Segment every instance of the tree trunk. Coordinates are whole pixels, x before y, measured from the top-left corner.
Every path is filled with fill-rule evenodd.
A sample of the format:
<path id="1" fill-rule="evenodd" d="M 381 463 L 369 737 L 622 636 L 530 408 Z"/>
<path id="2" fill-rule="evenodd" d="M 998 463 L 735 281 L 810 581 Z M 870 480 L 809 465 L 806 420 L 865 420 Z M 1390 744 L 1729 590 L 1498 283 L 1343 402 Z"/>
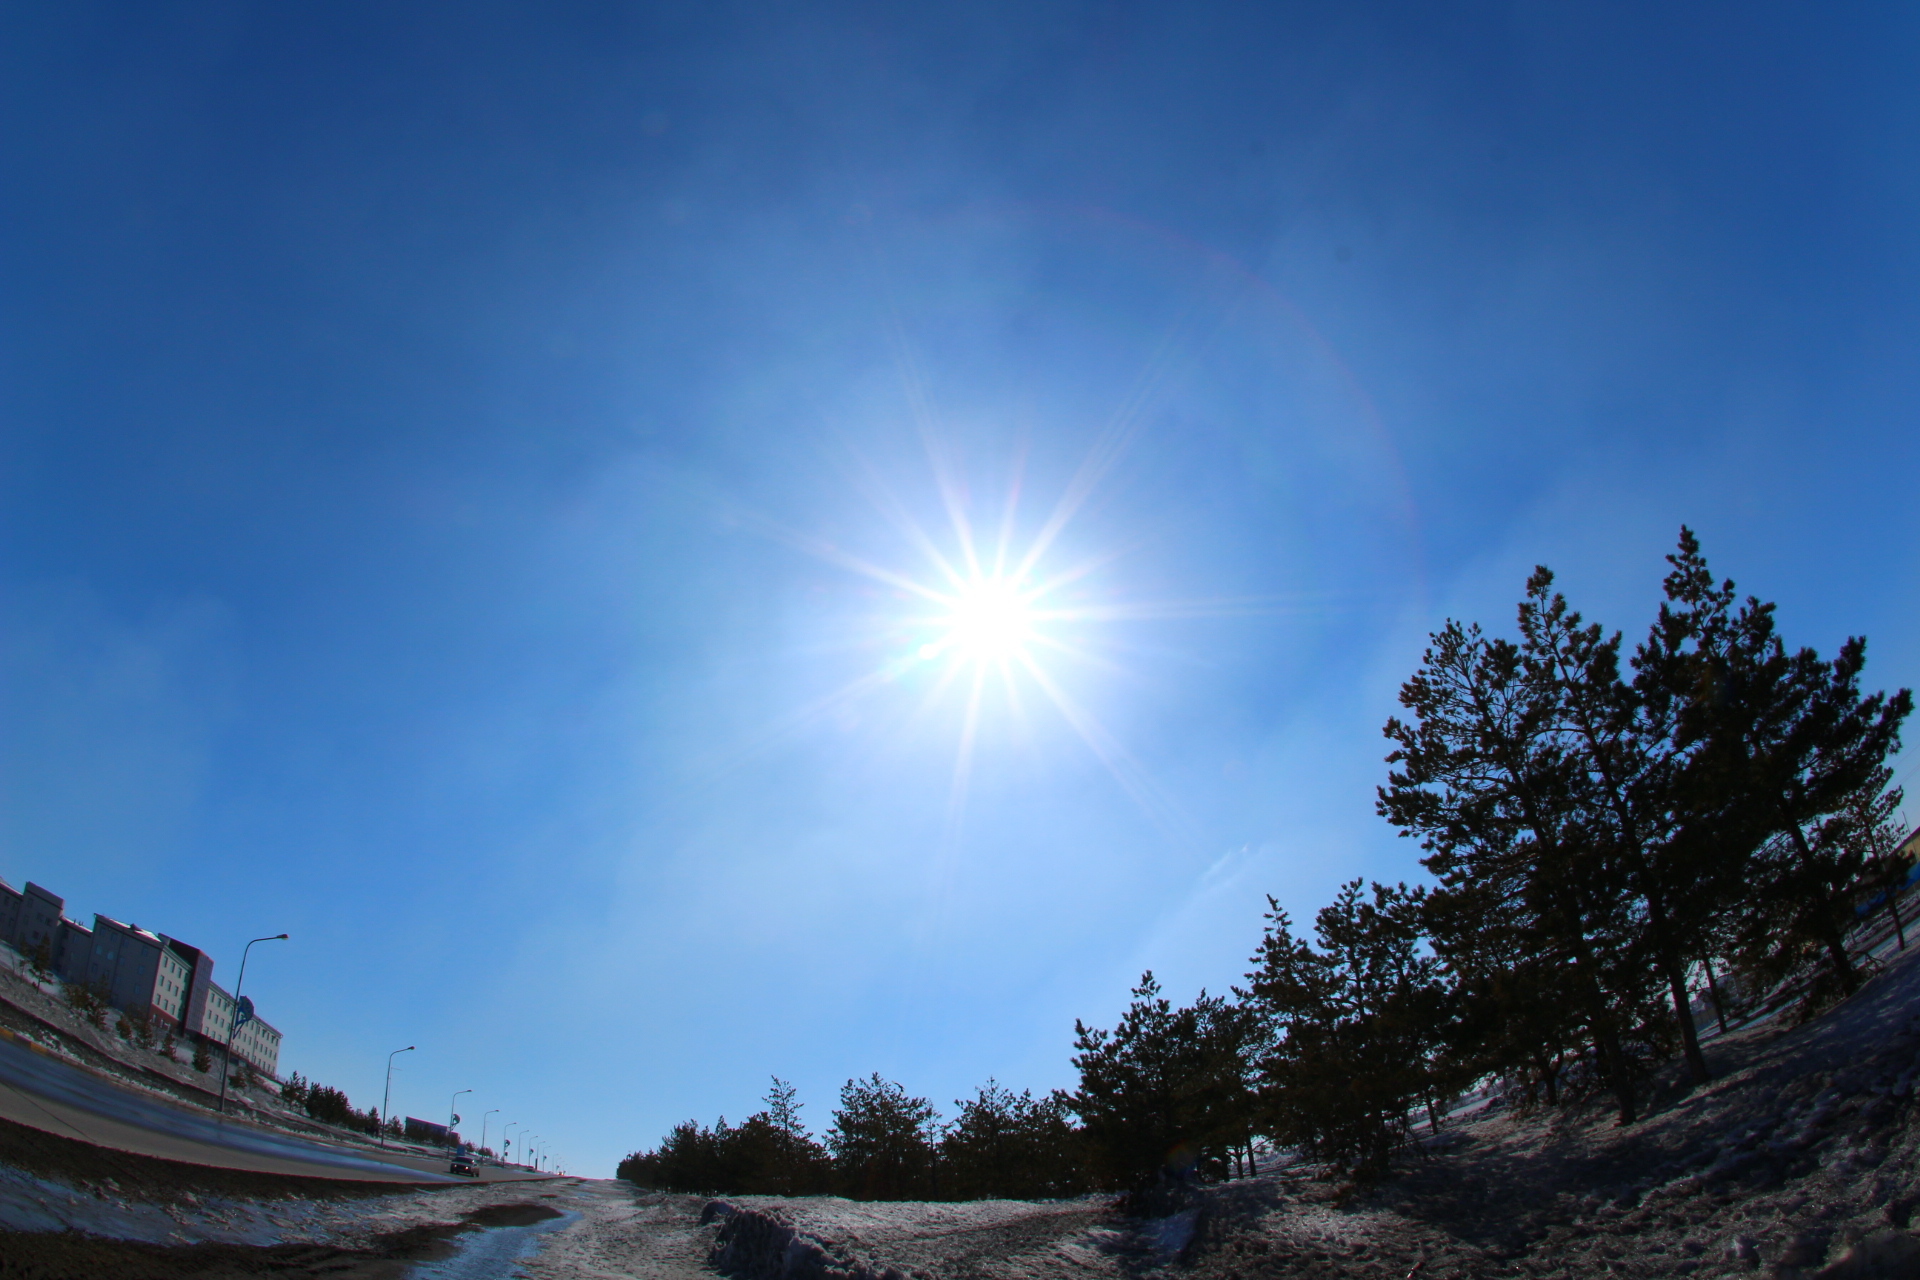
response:
<path id="1" fill-rule="evenodd" d="M 1574 967 L 1581 980 L 1587 1005 L 1587 1021 L 1603 1073 L 1619 1103 L 1621 1125 L 1633 1123 L 1637 1110 L 1635 1092 L 1619 1049 L 1618 1039 L 1612 1028 L 1608 1002 L 1595 970 L 1592 955 L 1579 923 L 1585 919 L 1577 892 L 1561 896 L 1561 911 L 1575 924 L 1571 934 Z"/>
<path id="2" fill-rule="evenodd" d="M 1617 1039 L 1610 1030 L 1595 1030 L 1595 1048 L 1615 1093 L 1619 1111 L 1619 1125 L 1632 1124 L 1637 1117 L 1635 1092 L 1620 1057 Z"/>
<path id="3" fill-rule="evenodd" d="M 1670 961 L 1661 966 L 1665 969 L 1676 1015 L 1680 1027 L 1684 1051 L 1693 1083 L 1697 1085 L 1707 1083 L 1711 1076 L 1698 1041 L 1697 1029 L 1692 1016 L 1690 996 L 1684 978 L 1684 969 Z"/>
<path id="4" fill-rule="evenodd" d="M 1844 945 L 1844 930 L 1837 933 L 1830 922 L 1832 913 L 1830 902 L 1822 902 L 1820 906 L 1821 935 L 1836 972 L 1840 978 L 1845 994 L 1849 996 L 1859 987 L 1859 978 Z M 1815 857 L 1798 822 L 1790 820 L 1787 827 L 1804 868 L 1811 872 L 1815 865 Z"/>
<path id="5" fill-rule="evenodd" d="M 1645 856 L 1636 856 L 1642 892 L 1648 906 L 1648 922 L 1651 928 L 1659 969 L 1667 980 L 1692 1084 L 1705 1084 L 1711 1077 L 1698 1041 L 1697 1030 L 1692 1017 L 1684 970 L 1673 948 L 1661 888 L 1652 875 Z"/>
<path id="6" fill-rule="evenodd" d="M 1710 957 L 1703 960 L 1703 965 L 1706 974 L 1710 995 L 1714 1003 L 1720 1033 L 1724 1036 L 1727 1032 L 1724 1003 L 1719 993 Z"/>
<path id="7" fill-rule="evenodd" d="M 1889 887 L 1887 895 L 1887 903 L 1888 911 L 1894 923 L 1899 950 L 1904 952 L 1905 944 L 1903 923 L 1898 909 L 1899 883 Z"/>
<path id="8" fill-rule="evenodd" d="M 1846 951 L 1844 937 L 1829 929 L 1824 940 L 1829 957 L 1847 995 L 1851 996 L 1858 988 L 1860 984 L 1858 973 Z"/>

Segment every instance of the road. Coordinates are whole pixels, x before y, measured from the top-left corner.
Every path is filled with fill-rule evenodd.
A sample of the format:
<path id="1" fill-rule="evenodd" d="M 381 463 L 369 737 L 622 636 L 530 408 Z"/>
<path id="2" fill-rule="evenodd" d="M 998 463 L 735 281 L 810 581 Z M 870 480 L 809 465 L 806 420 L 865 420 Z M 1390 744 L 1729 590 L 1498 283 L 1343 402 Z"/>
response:
<path id="1" fill-rule="evenodd" d="M 0 1029 L 0 1117 L 43 1131 L 117 1150 L 200 1165 L 258 1172 L 362 1181 L 421 1182 L 466 1182 L 447 1174 L 445 1159 L 377 1152 L 271 1130 L 243 1119 L 219 1116 L 123 1086 L 59 1058 L 15 1034 Z M 522 1171 L 488 1168 L 482 1174 L 488 1180 L 517 1180 L 543 1176 Z"/>

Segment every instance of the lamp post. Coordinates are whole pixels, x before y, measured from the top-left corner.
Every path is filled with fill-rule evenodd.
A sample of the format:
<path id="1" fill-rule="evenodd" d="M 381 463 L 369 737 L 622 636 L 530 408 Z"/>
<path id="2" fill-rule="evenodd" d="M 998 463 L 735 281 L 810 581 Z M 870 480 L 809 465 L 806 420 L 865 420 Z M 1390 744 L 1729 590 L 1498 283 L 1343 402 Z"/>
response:
<path id="1" fill-rule="evenodd" d="M 489 1116 L 498 1112 L 500 1108 L 496 1108 L 483 1113 L 483 1124 L 482 1137 L 479 1146 L 480 1157 L 484 1159 L 487 1148 L 485 1141 Z"/>
<path id="2" fill-rule="evenodd" d="M 235 1036 L 244 1020 L 241 999 L 245 968 L 251 946 L 260 941 L 288 939 L 289 934 L 284 933 L 251 940 L 246 944 L 233 996 L 235 1006 L 230 1021 L 222 1058 L 222 1082 L 217 1113 L 224 1115 L 224 1103 L 227 1091 L 232 1045 Z"/>
<path id="3" fill-rule="evenodd" d="M 394 1057 L 401 1052 L 415 1051 L 416 1046 L 409 1046 L 389 1053 L 389 1062 L 386 1074 L 386 1084 L 380 1121 L 379 1146 L 384 1149 L 385 1130 L 389 1122 L 391 1078 Z"/>
<path id="4" fill-rule="evenodd" d="M 450 1148 L 453 1144 L 454 1127 L 460 1119 L 455 1110 L 458 1096 L 475 1091 L 471 1089 L 463 1089 L 454 1093 L 450 1102 L 449 1114 L 450 1118 L 447 1128 Z"/>
<path id="5" fill-rule="evenodd" d="M 507 1123 L 503 1128 L 503 1148 L 501 1162 L 503 1164 L 507 1163 L 507 1156 L 512 1145 L 506 1131 L 521 1124 L 517 1121 Z"/>
<path id="6" fill-rule="evenodd" d="M 523 1163 L 530 1171 L 532 1167 L 530 1154 L 534 1146 L 534 1141 L 538 1135 L 530 1135 L 523 1132 L 522 1147 Z"/>

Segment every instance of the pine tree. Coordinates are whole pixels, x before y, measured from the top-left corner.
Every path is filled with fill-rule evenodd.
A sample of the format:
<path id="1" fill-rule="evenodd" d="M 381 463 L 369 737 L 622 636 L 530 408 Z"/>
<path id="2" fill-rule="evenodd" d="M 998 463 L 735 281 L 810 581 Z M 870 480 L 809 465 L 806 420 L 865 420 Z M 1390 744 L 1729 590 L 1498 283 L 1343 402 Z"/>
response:
<path id="1" fill-rule="evenodd" d="M 1869 905 L 1878 905 L 1888 916 L 1894 928 L 1899 950 L 1906 950 L 1905 924 L 1900 899 L 1910 879 L 1914 863 L 1912 857 L 1903 848 L 1904 829 L 1896 820 L 1905 796 L 1900 788 L 1893 788 L 1876 796 L 1860 795 L 1848 813 L 1866 858 L 1861 883 L 1870 896 Z"/>
<path id="2" fill-rule="evenodd" d="M 764 1128 L 766 1153 L 757 1163 L 751 1179 L 765 1194 L 806 1195 L 826 1190 L 831 1164 L 825 1149 L 809 1132 L 800 1114 L 803 1108 L 794 1085 L 775 1076 L 765 1100 L 765 1109 L 749 1119 L 747 1127 Z"/>
<path id="3" fill-rule="evenodd" d="M 1636 957 L 1637 940 L 1623 865 L 1586 810 L 1582 763 L 1562 734 L 1562 697 L 1554 672 L 1509 640 L 1488 638 L 1478 626 L 1449 621 L 1433 638 L 1419 669 L 1403 686 L 1399 700 L 1414 718 L 1388 720 L 1390 779 L 1378 792 L 1378 812 L 1428 851 L 1423 863 L 1440 883 L 1428 910 L 1439 931 L 1434 941 L 1467 1005 L 1460 1055 L 1490 1069 L 1553 1074 L 1568 1051 L 1572 1025 L 1593 1049 L 1596 1074 L 1615 1095 L 1623 1123 L 1637 1115 L 1638 1083 L 1647 1066 L 1628 1046 L 1647 1037 L 1641 1024 L 1648 976 Z M 1543 1000 L 1554 1010 L 1544 1022 L 1533 1010 Z"/>
<path id="4" fill-rule="evenodd" d="M 1705 754 L 1721 796 L 1717 823 L 1728 844 L 1754 850 L 1736 910 L 1735 943 L 1745 962 L 1766 979 L 1777 980 L 1809 965 L 1816 970 L 1812 1000 L 1851 994 L 1861 979 L 1845 945 L 1872 850 L 1860 815 L 1885 802 L 1888 757 L 1899 748 L 1900 727 L 1913 708 L 1910 690 L 1865 695 L 1860 688 L 1866 641 L 1855 636 L 1830 663 L 1808 647 L 1790 653 L 1774 631 L 1773 606 L 1749 598 L 1732 627 L 1739 643 L 1731 645 L 1711 710 L 1702 713 L 1709 744 Z"/>
<path id="5" fill-rule="evenodd" d="M 1058 1092 L 1036 1101 L 1029 1090 L 1016 1094 L 990 1079 L 972 1099 L 956 1100 L 958 1115 L 941 1140 L 942 1193 L 952 1199 L 1000 1198 L 1019 1199 L 1055 1198 L 1076 1194 L 1085 1189 L 1076 1136 L 1068 1120 L 1067 1098 Z"/>
<path id="6" fill-rule="evenodd" d="M 1259 1025 L 1257 1018 L 1224 997 L 1210 997 L 1203 991 L 1194 1005 L 1176 1010 L 1148 971 L 1132 993 L 1132 1002 L 1112 1032 L 1076 1023 L 1075 1065 L 1081 1081 L 1071 1100 L 1103 1182 L 1131 1189 L 1145 1189 L 1168 1177 L 1184 1180 L 1208 1165 L 1224 1167 L 1225 1156 L 1245 1140 L 1251 1124 L 1253 1100 L 1248 1081 Z"/>
<path id="7" fill-rule="evenodd" d="M 1360 879 L 1343 886 L 1334 903 L 1318 912 L 1314 927 L 1318 948 L 1292 934 L 1287 914 L 1270 901 L 1269 924 L 1249 979 L 1249 995 L 1269 1018 L 1275 1042 L 1260 1067 L 1271 1133 L 1368 1181 L 1381 1176 L 1407 1135 L 1412 1111 L 1423 1105 L 1436 1120 L 1438 1095 L 1452 1092 L 1437 1071 L 1444 1047 L 1448 1002 L 1437 961 L 1420 948 L 1424 894 L 1373 884 L 1370 898 Z"/>
<path id="8" fill-rule="evenodd" d="M 1689 1071 L 1696 1084 L 1710 1078 L 1691 1015 L 1686 973 L 1695 940 L 1687 934 L 1688 916 L 1681 906 L 1694 878 L 1685 841 L 1677 842 L 1675 786 L 1681 763 L 1673 738 L 1675 704 L 1624 681 L 1620 668 L 1621 633 L 1608 636 L 1597 623 L 1586 623 L 1552 587 L 1553 574 L 1542 565 L 1530 579 L 1520 616 L 1522 658 L 1554 692 L 1554 730 L 1576 770 L 1572 775 L 1586 836 L 1605 846 L 1639 912 L 1639 944 L 1666 986 Z"/>
<path id="9" fill-rule="evenodd" d="M 855 1199 L 891 1200 L 922 1198 L 932 1193 L 937 1113 L 928 1099 L 909 1096 L 898 1083 L 884 1079 L 877 1072 L 865 1080 L 849 1079 L 842 1089 L 840 1103 L 826 1138 L 844 1193 Z"/>

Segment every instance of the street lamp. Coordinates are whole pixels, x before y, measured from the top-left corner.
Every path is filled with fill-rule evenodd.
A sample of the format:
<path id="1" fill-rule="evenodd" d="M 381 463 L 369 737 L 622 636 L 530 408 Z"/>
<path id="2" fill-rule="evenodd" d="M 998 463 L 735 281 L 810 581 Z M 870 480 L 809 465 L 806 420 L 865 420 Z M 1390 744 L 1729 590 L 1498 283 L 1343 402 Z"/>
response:
<path id="1" fill-rule="evenodd" d="M 472 1089 L 463 1089 L 454 1093 L 450 1101 L 449 1118 L 447 1129 L 449 1140 L 449 1147 L 453 1146 L 454 1126 L 458 1123 L 460 1118 L 455 1111 L 458 1096 L 475 1091 Z"/>
<path id="2" fill-rule="evenodd" d="M 234 1007 L 223 1051 L 222 1068 L 222 1081 L 218 1107 L 219 1114 L 224 1115 L 224 1103 L 227 1091 L 233 1040 L 241 1025 L 251 1017 L 249 1006 L 242 1005 L 241 996 L 247 959 L 252 945 L 260 941 L 288 939 L 289 935 L 284 933 L 255 939 L 248 942 L 243 950 L 243 957 L 233 995 Z"/>
<path id="3" fill-rule="evenodd" d="M 492 1114 L 496 1113 L 501 1109 L 497 1108 L 483 1113 L 483 1127 L 482 1136 L 479 1147 L 480 1158 L 484 1159 L 486 1151 L 486 1137 L 488 1117 Z"/>
<path id="4" fill-rule="evenodd" d="M 507 1163 L 507 1154 L 510 1150 L 511 1146 L 510 1138 L 507 1135 L 507 1131 L 521 1124 L 521 1122 L 508 1122 L 503 1128 L 503 1140 L 502 1163 Z"/>
<path id="5" fill-rule="evenodd" d="M 385 1093 L 383 1095 L 383 1105 L 379 1123 L 380 1130 L 379 1144 L 383 1149 L 386 1128 L 390 1120 L 390 1100 L 391 1078 L 394 1057 L 401 1052 L 415 1051 L 416 1046 L 408 1046 L 402 1049 L 392 1051 L 389 1056 L 389 1064 L 387 1069 Z"/>

